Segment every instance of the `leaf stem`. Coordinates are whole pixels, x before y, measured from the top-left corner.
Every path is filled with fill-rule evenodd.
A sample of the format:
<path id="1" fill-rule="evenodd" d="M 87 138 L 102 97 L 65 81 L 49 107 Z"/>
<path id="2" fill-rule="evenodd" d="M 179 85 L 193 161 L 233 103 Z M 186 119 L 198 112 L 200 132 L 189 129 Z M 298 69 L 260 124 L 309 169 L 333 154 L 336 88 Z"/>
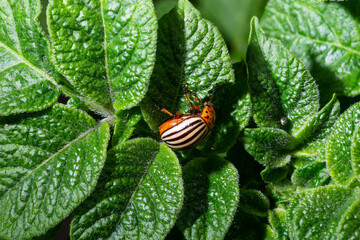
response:
<path id="1" fill-rule="evenodd" d="M 100 104 L 78 93 L 67 86 L 65 85 L 57 85 L 65 94 L 71 97 L 76 97 L 78 98 L 88 106 L 88 107 L 104 116 L 106 118 L 112 117 L 115 115 L 115 111 L 107 108 Z"/>
<path id="2" fill-rule="evenodd" d="M 71 89 L 71 87 L 65 85 L 61 85 L 51 76 L 45 72 L 41 69 L 34 65 L 25 58 L 22 56 L 17 52 L 10 48 L 6 45 L 4 43 L 0 42 L 0 46 L 4 48 L 13 55 L 17 57 L 18 58 L 20 62 L 22 62 L 39 74 L 43 76 L 44 78 L 52 83 L 65 93 L 66 95 L 76 97 L 80 99 L 82 101 L 89 107 L 95 111 L 99 113 L 105 117 L 114 116 L 115 112 L 113 109 L 109 109 L 98 103 L 82 95 Z M 68 83 L 63 83 L 66 84 Z"/>

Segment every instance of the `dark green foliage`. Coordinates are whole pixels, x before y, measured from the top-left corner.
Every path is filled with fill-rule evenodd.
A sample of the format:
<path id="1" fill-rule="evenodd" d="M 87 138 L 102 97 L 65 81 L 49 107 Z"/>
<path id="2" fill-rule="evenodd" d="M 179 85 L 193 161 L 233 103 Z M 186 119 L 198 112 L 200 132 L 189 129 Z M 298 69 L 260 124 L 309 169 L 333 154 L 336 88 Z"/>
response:
<path id="1" fill-rule="evenodd" d="M 20 1 L 2 0 L 0 7 L 0 239 L 47 239 L 53 237 L 66 219 L 71 222 L 70 239 L 282 239 L 358 239 L 360 234 L 360 102 L 360 6 L 353 1 L 270 0 L 260 21 L 255 17 L 251 20 L 247 54 L 245 60 L 232 64 L 226 44 L 216 26 L 208 20 L 187 0 L 170 1 L 172 10 L 156 9 L 161 19 L 156 19 L 153 2 L 149 0 L 51 0 L 41 8 L 40 0 Z M 158 129 L 167 116 L 155 106 L 160 105 L 173 113 L 189 111 L 189 105 L 183 93 L 184 84 L 203 101 L 209 101 L 212 91 L 216 87 L 212 103 L 216 112 L 215 126 L 207 140 L 202 145 L 187 151 L 174 152 L 160 141 Z M 40 13 L 46 25 L 40 27 L 38 20 Z"/>

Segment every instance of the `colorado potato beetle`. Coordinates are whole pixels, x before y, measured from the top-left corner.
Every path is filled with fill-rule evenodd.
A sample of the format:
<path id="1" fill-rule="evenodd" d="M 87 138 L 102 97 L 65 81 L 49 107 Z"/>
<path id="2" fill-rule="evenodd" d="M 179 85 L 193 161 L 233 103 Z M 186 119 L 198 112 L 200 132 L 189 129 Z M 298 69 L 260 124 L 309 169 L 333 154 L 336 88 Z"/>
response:
<path id="1" fill-rule="evenodd" d="M 189 113 L 184 114 L 177 112 L 174 114 L 163 108 L 159 107 L 161 111 L 171 116 L 171 117 L 162 124 L 159 129 L 161 138 L 166 145 L 175 150 L 184 150 L 192 148 L 198 145 L 204 141 L 210 134 L 214 126 L 215 120 L 215 111 L 211 103 L 214 94 L 215 88 L 214 88 L 209 102 L 203 103 L 197 96 L 194 92 L 188 89 L 184 85 L 184 93 L 187 100 L 191 109 Z M 194 101 L 195 105 L 190 101 L 188 92 L 194 96 Z M 198 102 L 199 101 L 202 107 L 201 111 Z"/>

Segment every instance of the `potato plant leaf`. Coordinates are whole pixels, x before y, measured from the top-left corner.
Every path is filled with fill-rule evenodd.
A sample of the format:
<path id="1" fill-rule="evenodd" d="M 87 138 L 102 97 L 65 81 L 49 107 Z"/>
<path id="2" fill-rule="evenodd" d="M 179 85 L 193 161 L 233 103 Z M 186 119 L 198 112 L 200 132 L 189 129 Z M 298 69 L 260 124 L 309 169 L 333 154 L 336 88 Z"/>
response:
<path id="1" fill-rule="evenodd" d="M 24 118 L 0 125 L 0 216 L 0 238 L 11 239 L 25 239 L 42 234 L 58 224 L 66 217 L 88 196 L 95 186 L 99 176 L 105 160 L 107 145 L 110 136 L 108 123 L 98 124 L 89 116 L 83 112 L 61 105 L 55 105 L 50 109 Z"/>
<path id="2" fill-rule="evenodd" d="M 267 36 L 260 27 L 257 18 L 253 18 L 251 22 L 251 29 L 249 39 L 249 44 L 246 58 L 248 67 L 249 77 L 249 83 L 254 115 L 254 119 L 260 127 L 270 127 L 283 129 L 295 137 L 312 115 L 319 109 L 318 94 L 318 90 L 315 81 L 308 72 L 303 63 L 296 58 L 280 41 Z"/>
<path id="3" fill-rule="evenodd" d="M 259 217 L 264 217 L 268 216 L 268 211 L 270 207 L 270 203 L 268 198 L 264 194 L 257 190 L 251 189 L 242 189 L 240 192 L 240 198 L 239 209 L 243 211 Z"/>
<path id="4" fill-rule="evenodd" d="M 9 1 L 1 0 L 0 3 L 0 100 L 0 116 L 7 116 L 13 114 L 38 111 L 53 105 L 57 100 L 60 94 L 53 77 L 54 73 L 54 69 L 50 61 L 49 52 L 49 43 L 42 31 L 37 21 L 38 16 L 41 8 L 40 1 L 26 1 L 22 0 L 16 1 Z"/>
<path id="5" fill-rule="evenodd" d="M 287 232 L 286 234 L 287 227 L 286 216 L 286 212 L 284 209 L 280 208 L 276 208 L 270 211 L 269 212 L 269 222 L 274 232 L 275 236 L 274 240 L 275 239 L 287 239 Z"/>
<path id="6" fill-rule="evenodd" d="M 270 182 L 275 183 L 285 179 L 289 171 L 289 167 L 287 166 L 283 166 L 285 167 L 278 168 L 274 168 L 266 167 L 260 174 L 262 178 L 265 182 Z"/>
<path id="7" fill-rule="evenodd" d="M 75 210 L 71 226 L 71 238 L 76 239 L 87 239 L 91 238 L 102 239 L 163 239 L 173 226 L 181 208 L 183 199 L 183 189 L 180 166 L 175 154 L 163 144 L 159 145 L 156 141 L 149 139 L 136 139 L 121 143 L 110 150 L 103 170 L 96 188 L 90 197 Z"/>
<path id="8" fill-rule="evenodd" d="M 272 168 L 282 166 L 290 161 L 290 156 L 301 157 L 315 157 L 319 161 L 325 162 L 325 148 L 327 139 L 333 130 L 333 126 L 339 115 L 340 105 L 335 95 L 319 112 L 319 95 L 315 81 L 311 76 L 301 61 L 294 55 L 278 40 L 267 36 L 260 27 L 256 18 L 252 19 L 247 58 L 249 77 L 249 83 L 254 115 L 254 119 L 262 130 L 246 130 L 244 136 L 246 150 L 260 162 Z M 281 129 L 285 131 L 282 135 Z M 289 135 L 287 138 L 285 132 Z"/>
<path id="9" fill-rule="evenodd" d="M 48 28 L 52 45 L 52 59 L 59 72 L 63 74 L 76 90 L 89 99 L 99 103 L 106 109 L 110 110 L 114 108 L 118 110 L 129 108 L 137 104 L 144 96 L 148 86 L 148 82 L 154 65 L 157 31 L 157 22 L 152 1 L 148 0 L 96 1 L 92 0 L 88 1 L 77 0 L 73 1 L 50 0 L 47 11 Z"/>
<path id="10" fill-rule="evenodd" d="M 276 168 L 281 167 L 285 165 L 289 162 L 291 158 L 290 153 L 287 149 L 287 147 L 292 140 L 291 136 L 283 130 L 274 128 L 261 128 L 249 129 L 245 129 L 243 139 L 245 148 L 258 162 L 271 168 Z"/>
<path id="11" fill-rule="evenodd" d="M 264 30 L 274 37 L 279 39 L 295 54 L 301 59 L 314 77 L 318 82 L 323 93 L 327 95 L 323 99 L 327 101 L 331 96 L 332 92 L 336 91 L 341 95 L 354 96 L 360 94 L 360 85 L 358 84 L 360 77 L 360 22 L 358 18 L 360 14 L 360 9 L 357 1 L 319 1 L 297 0 L 270 0 L 268 4 L 261 20 L 261 24 Z"/>
<path id="12" fill-rule="evenodd" d="M 183 169 L 183 174 L 185 194 L 184 205 L 176 224 L 180 230 L 184 235 L 186 239 L 220 239 L 224 238 L 231 224 L 236 211 L 239 200 L 239 196 L 238 173 L 235 167 L 229 162 L 217 156 L 213 156 L 206 158 L 201 158 L 195 159 L 186 164 Z"/>
<path id="13" fill-rule="evenodd" d="M 301 187 L 312 188 L 313 188 L 324 185 L 326 183 L 327 183 L 330 177 L 330 174 L 324 162 L 313 161 L 309 162 L 309 163 L 295 169 L 292 175 L 291 180 L 294 184 Z"/>
<path id="14" fill-rule="evenodd" d="M 355 129 L 355 132 L 354 132 L 351 144 L 351 150 L 352 166 L 356 175 L 357 179 L 360 179 L 360 123 L 358 123 Z"/>
<path id="15" fill-rule="evenodd" d="M 329 137 L 326 146 L 326 157 L 327 167 L 329 171 L 331 176 L 336 183 L 344 185 L 349 184 L 356 176 L 354 171 L 354 167 L 358 168 L 359 167 L 354 165 L 353 158 L 351 151 L 351 147 L 354 136 L 356 131 L 355 130 L 360 121 L 360 102 L 352 106 L 343 113 L 337 121 L 334 127 L 333 131 Z M 355 136 L 355 141 L 357 141 Z M 356 153 L 357 150 L 354 149 Z"/>
<path id="16" fill-rule="evenodd" d="M 353 204 L 351 206 L 343 216 L 340 222 L 339 223 L 338 232 L 337 230 L 338 238 L 339 239 L 344 240 L 351 239 L 355 239 L 359 237 L 360 233 L 360 224 L 359 220 L 360 216 L 360 201 L 358 197 L 358 200 Z"/>
<path id="17" fill-rule="evenodd" d="M 142 114 L 152 130 L 156 131 L 160 125 L 168 116 L 160 111 L 156 106 L 156 104 L 161 106 L 173 113 L 177 111 L 184 113 L 189 110 L 189 105 L 184 96 L 183 85 L 187 83 L 189 88 L 196 93 L 201 100 L 210 100 L 204 97 L 210 97 L 214 86 L 218 84 L 234 82 L 234 74 L 232 68 L 230 59 L 226 45 L 218 29 L 209 21 L 203 18 L 200 13 L 186 0 L 179 0 L 175 8 L 160 19 L 158 33 L 160 41 L 157 46 L 157 57 L 156 62 L 149 86 L 149 91 L 141 105 Z"/>
<path id="18" fill-rule="evenodd" d="M 265 234 L 263 235 L 266 235 L 262 238 L 265 240 L 276 240 L 280 239 L 276 237 L 276 234 L 272 228 L 268 225 L 266 225 L 265 228 Z"/>
<path id="19" fill-rule="evenodd" d="M 326 141 L 331 133 L 334 125 L 339 116 L 340 112 L 340 104 L 335 95 L 334 95 L 331 101 L 319 111 L 311 117 L 307 123 L 303 127 L 299 133 L 295 138 L 292 144 L 294 149 L 296 145 L 296 149 L 292 154 L 293 156 L 308 157 L 312 156 L 316 157 L 317 161 L 325 161 L 325 151 Z"/>
<path id="20" fill-rule="evenodd" d="M 125 110 L 121 110 L 117 112 L 116 113 L 117 118 L 113 120 L 115 125 L 114 128 L 114 132 L 112 138 L 112 146 L 115 146 L 129 139 L 132 135 L 135 129 L 135 125 L 141 120 L 141 113 L 139 107 L 129 109 Z"/>
<path id="21" fill-rule="evenodd" d="M 360 193 L 359 189 L 354 189 L 337 186 L 328 186 L 326 187 L 320 187 L 313 190 L 306 190 L 296 195 L 292 200 L 287 210 L 287 220 L 288 232 L 290 239 L 350 239 L 337 236 L 342 235 L 342 236 L 356 234 L 356 231 L 351 233 L 351 230 L 356 229 L 358 233 L 359 220 L 346 222 L 349 220 L 354 220 L 358 214 Z M 345 225 L 348 229 L 344 229 Z"/>

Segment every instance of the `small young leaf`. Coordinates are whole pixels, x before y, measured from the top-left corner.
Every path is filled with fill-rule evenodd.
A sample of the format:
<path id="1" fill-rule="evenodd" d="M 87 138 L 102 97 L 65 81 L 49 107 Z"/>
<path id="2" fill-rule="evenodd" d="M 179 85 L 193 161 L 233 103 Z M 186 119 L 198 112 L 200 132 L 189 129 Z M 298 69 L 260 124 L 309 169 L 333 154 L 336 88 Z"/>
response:
<path id="1" fill-rule="evenodd" d="M 289 167 L 287 166 L 285 166 L 281 168 L 270 168 L 268 167 L 263 170 L 260 174 L 262 178 L 265 182 L 269 182 L 276 183 L 284 179 L 287 175 L 289 171 Z"/>
<path id="2" fill-rule="evenodd" d="M 268 211 L 270 207 L 270 203 L 269 200 L 264 194 L 257 190 L 247 189 L 245 189 L 240 191 L 240 199 L 239 208 L 243 211 L 259 217 L 264 217 L 268 216 Z"/>
<path id="3" fill-rule="evenodd" d="M 98 184 L 92 195 L 81 205 L 75 210 L 71 226 L 71 238 L 76 239 L 163 239 L 173 226 L 182 205 L 183 197 L 183 189 L 180 165 L 174 153 L 163 144 L 160 145 L 152 139 L 136 139 L 119 144 L 110 150 Z"/>
<path id="4" fill-rule="evenodd" d="M 303 63 L 296 58 L 280 41 L 267 36 L 260 27 L 256 18 L 253 18 L 251 22 L 251 29 L 247 54 L 247 61 L 249 76 L 249 82 L 255 122 L 261 127 L 270 127 L 283 129 L 293 136 L 296 136 L 310 118 L 315 114 L 319 107 L 318 96 L 318 90 L 315 81 L 308 72 Z"/>
<path id="5" fill-rule="evenodd" d="M 360 215 L 360 200 L 357 200 L 347 211 L 342 217 L 342 219 L 339 224 L 337 231 L 338 234 L 337 239 L 341 240 L 356 239 L 360 236 L 360 221 L 359 223 Z"/>
<path id="6" fill-rule="evenodd" d="M 231 66 L 231 62 L 226 45 L 218 29 L 210 22 L 204 19 L 198 11 L 186 0 L 179 0 L 175 8 L 160 19 L 159 24 L 159 42 L 157 48 L 157 59 L 151 79 L 148 93 L 141 104 L 141 108 L 144 118 L 152 130 L 156 131 L 163 121 L 167 116 L 156 108 L 156 104 L 161 106 L 173 113 L 176 111 L 185 112 L 189 109 L 189 105 L 183 93 L 183 85 L 187 83 L 189 88 L 196 93 L 201 100 L 211 95 L 213 88 L 216 84 L 234 82 L 234 74 Z"/>
<path id="7" fill-rule="evenodd" d="M 351 189 L 339 186 L 328 186 L 326 187 L 320 187 L 313 190 L 306 190 L 296 195 L 292 200 L 287 210 L 287 215 L 288 231 L 290 239 L 336 239 L 336 233 L 340 220 L 347 214 L 346 212 L 355 201 L 359 199 L 360 195 L 359 189 Z"/>
<path id="8" fill-rule="evenodd" d="M 116 146 L 120 143 L 124 142 L 130 138 L 134 132 L 135 126 L 141 119 L 141 113 L 139 108 L 132 108 L 128 110 L 121 110 L 116 113 L 117 118 L 113 120 L 115 124 L 114 131 L 112 138 L 112 146 Z"/>
<path id="9" fill-rule="evenodd" d="M 276 183 L 270 183 L 266 186 L 267 192 L 272 193 L 268 195 L 270 195 L 272 200 L 277 204 L 287 203 L 286 204 L 286 206 L 297 191 L 297 187 L 293 184 L 292 185 L 291 181 L 286 178 L 281 181 Z"/>
<path id="10" fill-rule="evenodd" d="M 109 138 L 109 128 L 107 122 L 97 126 L 94 120 L 83 112 L 60 105 L 55 105 L 54 107 L 38 116 L 26 118 L 20 121 L 0 126 L 0 217 L 0 238 L 13 239 L 25 239 L 42 234 L 59 223 L 73 211 L 90 193 L 94 188 L 105 160 L 107 145 Z"/>
<path id="11" fill-rule="evenodd" d="M 345 185 L 350 183 L 351 181 L 355 179 L 355 173 L 352 164 L 351 146 L 351 142 L 355 133 L 355 127 L 359 124 L 360 120 L 360 103 L 357 103 L 344 112 L 337 121 L 334 127 L 333 131 L 329 137 L 326 146 L 326 157 L 327 167 L 332 177 L 336 183 Z"/>
<path id="12" fill-rule="evenodd" d="M 360 123 L 358 123 L 354 132 L 351 144 L 351 150 L 352 166 L 354 171 L 357 178 L 358 179 L 360 179 Z"/>
<path id="13" fill-rule="evenodd" d="M 153 67 L 155 59 L 156 37 L 157 23 L 152 1 L 148 0 L 129 0 L 117 1 L 113 0 L 103 1 L 84 1 L 78 0 L 72 1 L 50 0 L 47 11 L 49 33 L 52 43 L 52 59 L 58 70 L 75 86 L 76 90 L 93 100 L 100 103 L 107 109 L 126 109 L 138 104 L 145 94 Z"/>
<path id="14" fill-rule="evenodd" d="M 269 223 L 270 223 L 272 228 L 274 231 L 276 237 L 274 238 L 279 240 L 282 239 L 289 239 L 285 236 L 287 236 L 286 227 L 287 227 L 286 216 L 286 211 L 283 209 L 279 208 L 275 208 L 269 212 Z"/>
<path id="15" fill-rule="evenodd" d="M 266 235 L 262 238 L 265 240 L 279 240 L 279 238 L 277 238 L 275 233 L 272 228 L 268 225 L 266 225 L 265 230 L 265 234 L 263 235 Z"/>
<path id="16" fill-rule="evenodd" d="M 340 104 L 335 95 L 335 93 L 331 101 L 312 117 L 309 120 L 303 127 L 296 137 L 294 137 L 294 142 L 292 142 L 293 148 L 297 146 L 295 151 L 291 154 L 294 156 L 298 156 L 302 157 L 309 156 L 316 156 L 318 161 L 325 161 L 325 149 L 326 141 L 333 129 L 333 127 L 340 114 Z"/>
<path id="17" fill-rule="evenodd" d="M 254 129 L 245 129 L 243 139 L 245 148 L 258 162 L 267 166 L 273 168 L 281 167 L 287 164 L 290 160 L 291 156 L 286 148 L 291 141 L 292 141 L 292 137 L 284 131 L 280 129 L 272 128 L 258 128 Z"/>
<path id="18" fill-rule="evenodd" d="M 207 158 L 199 158 L 187 163 L 183 169 L 183 174 L 185 193 L 184 205 L 176 224 L 187 239 L 223 239 L 225 236 L 231 224 L 237 208 L 239 200 L 239 195 L 238 174 L 236 168 L 230 163 L 215 155 Z"/>
<path id="19" fill-rule="evenodd" d="M 306 165 L 298 168 L 295 170 L 291 178 L 291 181 L 296 185 L 309 188 L 313 188 L 324 185 L 329 180 L 330 176 L 329 171 L 328 171 L 324 162 L 320 162 L 314 161 Z"/>
<path id="20" fill-rule="evenodd" d="M 261 22 L 263 29 L 273 36 L 279 39 L 294 53 L 303 61 L 314 77 L 319 81 L 321 92 L 322 93 L 329 94 L 323 98 L 327 101 L 331 96 L 334 91 L 349 96 L 354 96 L 360 94 L 360 85 L 358 84 L 360 76 L 360 23 L 358 17 L 360 14 L 360 9 L 357 1 L 327 1 L 323 3 L 320 1 L 296 0 L 270 0 L 263 15 Z"/>
<path id="21" fill-rule="evenodd" d="M 40 13 L 41 5 L 39 0 L 29 1 L 20 0 L 18 1 L 1 1 L 0 6 L 0 110 L 0 116 L 5 116 L 17 113 L 40 111 L 54 104 L 57 100 L 60 94 L 57 88 L 55 81 L 52 76 L 54 73 L 53 67 L 50 62 L 48 45 L 48 41 L 42 31 L 36 19 Z"/>
<path id="22" fill-rule="evenodd" d="M 87 112 L 91 111 L 88 106 L 77 97 L 73 96 L 67 101 L 66 106 L 67 104 L 67 106 L 83 110 L 83 111 Z"/>

